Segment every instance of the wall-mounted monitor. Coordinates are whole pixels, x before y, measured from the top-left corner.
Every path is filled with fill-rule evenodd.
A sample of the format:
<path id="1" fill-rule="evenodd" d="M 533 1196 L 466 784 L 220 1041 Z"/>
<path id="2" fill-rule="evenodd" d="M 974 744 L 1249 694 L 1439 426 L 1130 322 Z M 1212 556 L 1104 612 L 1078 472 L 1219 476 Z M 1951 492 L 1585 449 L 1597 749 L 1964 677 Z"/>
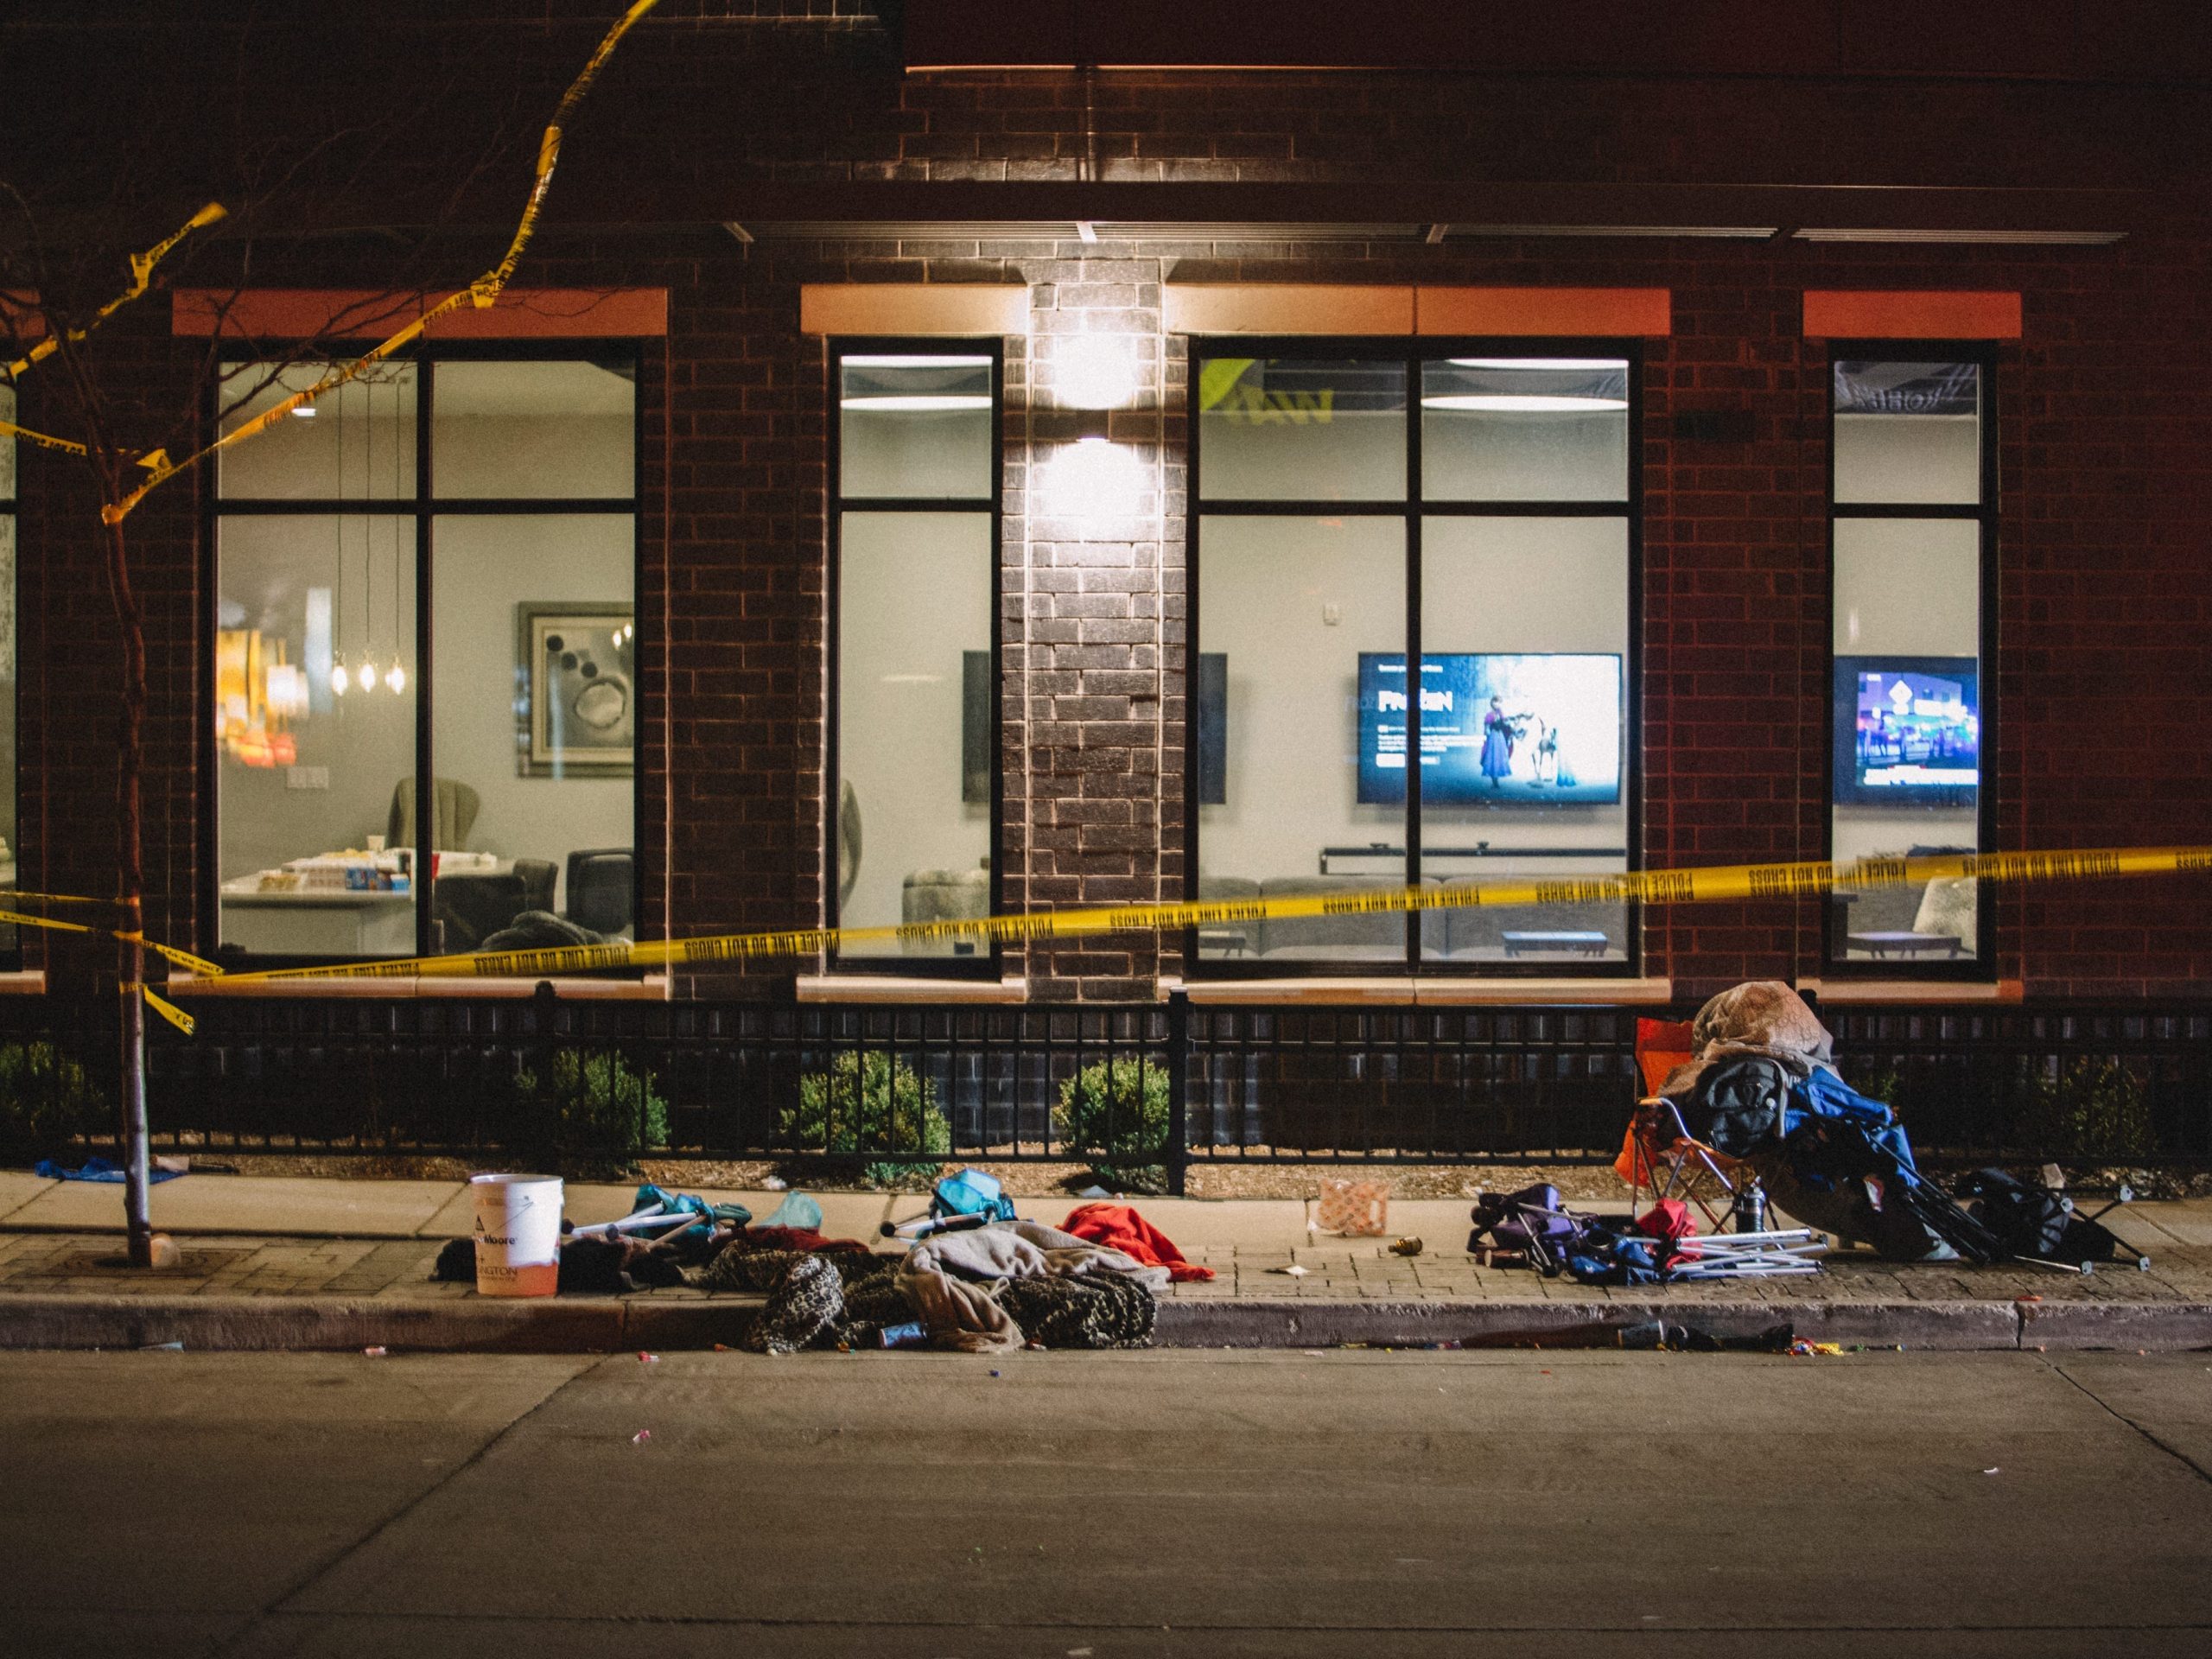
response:
<path id="1" fill-rule="evenodd" d="M 1621 799 L 1623 658 L 1612 654 L 1428 653 L 1421 659 L 1421 794 L 1425 805 L 1588 805 L 1616 804 Z M 1363 804 L 1396 804 L 1405 801 L 1409 698 L 1403 653 L 1359 654 L 1357 800 Z"/>
<path id="2" fill-rule="evenodd" d="M 1834 658 L 1834 799 L 1839 804 L 1927 806 L 1970 804 L 1980 777 L 1980 722 L 1976 658 L 1853 656 Z"/>
<path id="3" fill-rule="evenodd" d="M 1197 673 L 1192 685 L 1198 803 L 1201 805 L 1219 805 L 1226 803 L 1226 653 L 1202 652 L 1197 656 Z"/>

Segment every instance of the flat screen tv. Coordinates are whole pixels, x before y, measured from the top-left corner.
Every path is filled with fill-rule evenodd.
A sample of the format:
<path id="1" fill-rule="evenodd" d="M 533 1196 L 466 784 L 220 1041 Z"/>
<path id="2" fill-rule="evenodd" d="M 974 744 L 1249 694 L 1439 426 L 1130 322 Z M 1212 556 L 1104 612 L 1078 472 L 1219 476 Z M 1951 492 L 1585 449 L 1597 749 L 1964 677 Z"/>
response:
<path id="1" fill-rule="evenodd" d="M 1421 658 L 1421 798 L 1425 805 L 1609 804 L 1620 800 L 1622 766 L 1622 658 L 1617 654 L 1430 653 Z M 1362 652 L 1359 657 L 1357 800 L 1366 804 L 1395 804 L 1405 801 L 1408 698 L 1404 654 Z"/>
<path id="2" fill-rule="evenodd" d="M 1851 656 L 1834 658 L 1834 798 L 1839 804 L 1934 806 L 1972 804 L 1979 780 L 1980 721 L 1977 661 L 1972 658 Z"/>

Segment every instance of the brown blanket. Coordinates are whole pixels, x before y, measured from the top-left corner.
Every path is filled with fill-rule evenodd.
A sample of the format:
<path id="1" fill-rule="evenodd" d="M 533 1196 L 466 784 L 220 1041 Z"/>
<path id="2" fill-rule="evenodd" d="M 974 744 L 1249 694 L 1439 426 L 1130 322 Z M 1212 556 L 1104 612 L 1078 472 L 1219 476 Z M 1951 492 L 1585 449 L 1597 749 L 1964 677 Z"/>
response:
<path id="1" fill-rule="evenodd" d="M 1744 982 L 1710 999 L 1696 1015 L 1692 1030 L 1694 1058 L 1669 1073 L 1660 1092 L 1669 1098 L 1684 1099 L 1691 1096 L 1701 1074 L 1715 1063 L 1741 1055 L 1759 1055 L 1777 1062 L 1794 1079 L 1808 1077 L 1815 1068 L 1834 1071 L 1831 1035 L 1799 995 L 1788 985 L 1777 980 Z"/>

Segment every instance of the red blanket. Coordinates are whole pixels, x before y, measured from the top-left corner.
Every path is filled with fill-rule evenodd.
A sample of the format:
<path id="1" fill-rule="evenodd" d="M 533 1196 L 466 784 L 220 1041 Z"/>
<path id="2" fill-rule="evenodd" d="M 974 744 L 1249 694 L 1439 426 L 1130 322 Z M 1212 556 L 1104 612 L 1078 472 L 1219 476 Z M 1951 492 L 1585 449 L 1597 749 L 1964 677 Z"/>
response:
<path id="1" fill-rule="evenodd" d="M 1167 1268 L 1173 1281 L 1210 1281 L 1217 1277 L 1212 1268 L 1187 1262 L 1174 1243 L 1130 1206 L 1094 1202 L 1077 1208 L 1065 1219 L 1062 1230 L 1084 1240 L 1123 1252 L 1143 1264 Z"/>

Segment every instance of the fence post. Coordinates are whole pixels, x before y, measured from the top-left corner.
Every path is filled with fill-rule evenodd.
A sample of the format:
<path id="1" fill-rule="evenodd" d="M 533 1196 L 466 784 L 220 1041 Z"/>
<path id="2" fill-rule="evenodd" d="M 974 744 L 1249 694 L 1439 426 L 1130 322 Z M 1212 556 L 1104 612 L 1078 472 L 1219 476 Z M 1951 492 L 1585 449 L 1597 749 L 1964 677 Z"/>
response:
<path id="1" fill-rule="evenodd" d="M 1189 1160 L 1188 1103 L 1187 1096 L 1190 1060 L 1190 1009 L 1187 991 L 1179 987 L 1170 992 L 1168 1014 L 1169 1080 L 1166 1179 L 1170 1195 L 1185 1197 Z"/>

